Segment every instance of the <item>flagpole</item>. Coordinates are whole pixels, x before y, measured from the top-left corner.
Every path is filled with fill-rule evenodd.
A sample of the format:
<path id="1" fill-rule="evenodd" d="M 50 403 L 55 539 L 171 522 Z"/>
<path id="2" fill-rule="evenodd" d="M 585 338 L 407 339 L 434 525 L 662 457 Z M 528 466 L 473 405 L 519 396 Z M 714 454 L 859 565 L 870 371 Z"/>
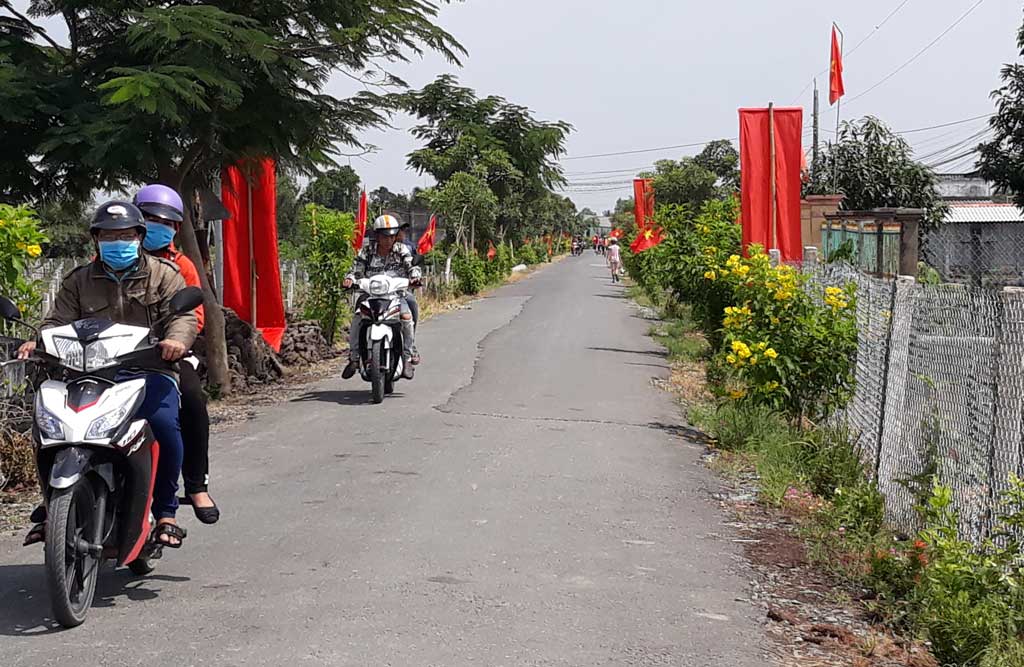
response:
<path id="1" fill-rule="evenodd" d="M 842 94 L 836 99 L 836 130 L 834 142 L 838 146 L 840 127 L 840 118 L 841 102 Z M 832 166 L 833 172 L 833 194 L 838 193 L 838 165 L 834 157 Z M 840 41 L 840 63 L 842 62 L 844 51 L 844 33 L 834 21 L 833 28 L 839 33 Z"/>
<path id="2" fill-rule="evenodd" d="M 770 102 L 768 106 L 769 126 L 770 162 L 769 168 L 770 172 L 771 240 L 771 246 L 770 250 L 777 247 L 776 237 L 777 233 L 776 181 L 776 158 L 775 135 L 774 102 Z"/>

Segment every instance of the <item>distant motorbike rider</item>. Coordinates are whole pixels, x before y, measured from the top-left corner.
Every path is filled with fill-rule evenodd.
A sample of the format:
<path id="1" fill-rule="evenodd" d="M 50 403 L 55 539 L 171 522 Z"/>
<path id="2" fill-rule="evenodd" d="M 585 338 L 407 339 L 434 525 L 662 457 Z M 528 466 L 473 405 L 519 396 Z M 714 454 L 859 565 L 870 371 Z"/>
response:
<path id="1" fill-rule="evenodd" d="M 197 319 L 193 312 L 169 317 L 171 296 L 187 287 L 178 267 L 172 262 L 143 254 L 140 247 L 148 231 L 141 211 L 130 202 L 112 201 L 99 206 L 89 227 L 98 253 L 95 260 L 72 271 L 65 277 L 51 309 L 41 325 L 41 329 L 67 325 L 84 318 L 97 317 L 128 325 L 147 327 L 167 317 L 158 347 L 164 362 L 178 362 L 187 352 L 197 335 Z M 178 376 L 165 368 L 139 370 L 146 380 L 145 399 L 137 414 L 148 421 L 160 445 L 160 453 L 153 491 L 152 512 L 158 522 L 151 538 L 157 545 L 180 548 L 187 534 L 176 522 L 178 480 L 181 470 L 183 448 L 179 416 Z M 45 508 L 39 508 L 33 515 L 34 525 L 25 540 L 26 544 L 42 541 L 45 534 Z M 29 340 L 18 349 L 18 357 L 24 359 L 32 355 L 38 343 Z"/>
<path id="2" fill-rule="evenodd" d="M 343 285 L 346 289 L 351 287 L 357 279 L 384 273 L 410 280 L 411 285 L 418 284 L 421 278 L 421 269 L 413 264 L 413 257 L 407 245 L 397 241 L 403 223 L 396 216 L 387 214 L 379 217 L 373 223 L 374 237 L 360 249 L 349 273 L 344 278 Z M 404 298 L 401 302 L 401 320 L 403 344 L 403 378 L 412 379 L 414 375 L 412 360 L 415 343 L 415 330 L 412 311 Z M 357 307 L 349 330 L 349 362 L 342 374 L 343 379 L 349 379 L 356 373 L 359 363 L 359 336 L 362 318 Z"/>
<path id="3" fill-rule="evenodd" d="M 192 505 L 195 515 L 202 523 L 213 524 L 219 520 L 220 510 L 208 493 L 209 475 L 209 418 L 206 396 L 196 367 L 187 360 L 180 365 L 181 421 L 184 450 L 182 469 L 185 493 Z M 135 196 L 133 202 L 141 211 L 146 221 L 147 232 L 142 246 L 148 254 L 175 262 L 188 286 L 201 287 L 200 275 L 194 263 L 176 248 L 173 241 L 184 220 L 184 206 L 179 193 L 166 185 L 153 184 L 143 187 Z M 202 331 L 204 323 L 204 311 L 201 305 L 195 312 L 198 322 L 198 330 Z"/>

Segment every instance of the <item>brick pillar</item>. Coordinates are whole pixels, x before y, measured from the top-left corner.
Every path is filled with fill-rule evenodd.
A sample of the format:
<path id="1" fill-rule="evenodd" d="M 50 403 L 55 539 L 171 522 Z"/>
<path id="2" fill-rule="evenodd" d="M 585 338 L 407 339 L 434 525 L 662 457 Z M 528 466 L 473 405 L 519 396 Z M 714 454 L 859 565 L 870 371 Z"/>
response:
<path id="1" fill-rule="evenodd" d="M 839 208 L 844 196 L 839 194 L 836 195 L 810 195 L 801 201 L 802 246 L 814 246 L 820 248 L 822 243 L 822 225 L 825 221 L 825 215 L 835 213 Z"/>

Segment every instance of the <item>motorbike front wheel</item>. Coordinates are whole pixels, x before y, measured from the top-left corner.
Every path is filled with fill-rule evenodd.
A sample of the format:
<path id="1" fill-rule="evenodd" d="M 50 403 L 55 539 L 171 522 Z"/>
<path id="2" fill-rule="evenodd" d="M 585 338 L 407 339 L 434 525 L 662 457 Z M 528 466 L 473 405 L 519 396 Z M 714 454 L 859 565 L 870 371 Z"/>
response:
<path id="1" fill-rule="evenodd" d="M 97 535 L 97 522 L 103 522 L 103 517 L 99 516 L 97 499 L 90 479 L 84 478 L 71 487 L 54 491 L 49 503 L 47 527 L 45 541 L 45 564 L 52 606 L 55 618 L 65 628 L 75 627 L 83 623 L 93 600 L 102 557 L 90 555 L 83 547 Z M 99 492 L 105 493 L 105 486 Z"/>
<path id="2" fill-rule="evenodd" d="M 381 369 L 381 363 L 382 345 L 381 341 L 376 341 L 372 343 L 370 355 L 368 373 L 372 391 L 372 399 L 375 404 L 380 404 L 383 400 L 385 395 L 384 378 L 384 374 L 387 373 L 387 369 Z"/>

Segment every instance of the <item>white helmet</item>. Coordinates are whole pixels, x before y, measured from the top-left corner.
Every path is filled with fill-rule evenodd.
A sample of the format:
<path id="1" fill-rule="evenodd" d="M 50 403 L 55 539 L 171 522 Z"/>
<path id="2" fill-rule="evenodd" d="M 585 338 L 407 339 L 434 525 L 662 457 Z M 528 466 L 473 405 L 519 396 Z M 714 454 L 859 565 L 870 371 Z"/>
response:
<path id="1" fill-rule="evenodd" d="M 386 236 L 394 236 L 398 234 L 401 228 L 402 224 L 396 215 L 386 214 L 378 217 L 374 220 L 373 226 L 374 234 Z"/>

